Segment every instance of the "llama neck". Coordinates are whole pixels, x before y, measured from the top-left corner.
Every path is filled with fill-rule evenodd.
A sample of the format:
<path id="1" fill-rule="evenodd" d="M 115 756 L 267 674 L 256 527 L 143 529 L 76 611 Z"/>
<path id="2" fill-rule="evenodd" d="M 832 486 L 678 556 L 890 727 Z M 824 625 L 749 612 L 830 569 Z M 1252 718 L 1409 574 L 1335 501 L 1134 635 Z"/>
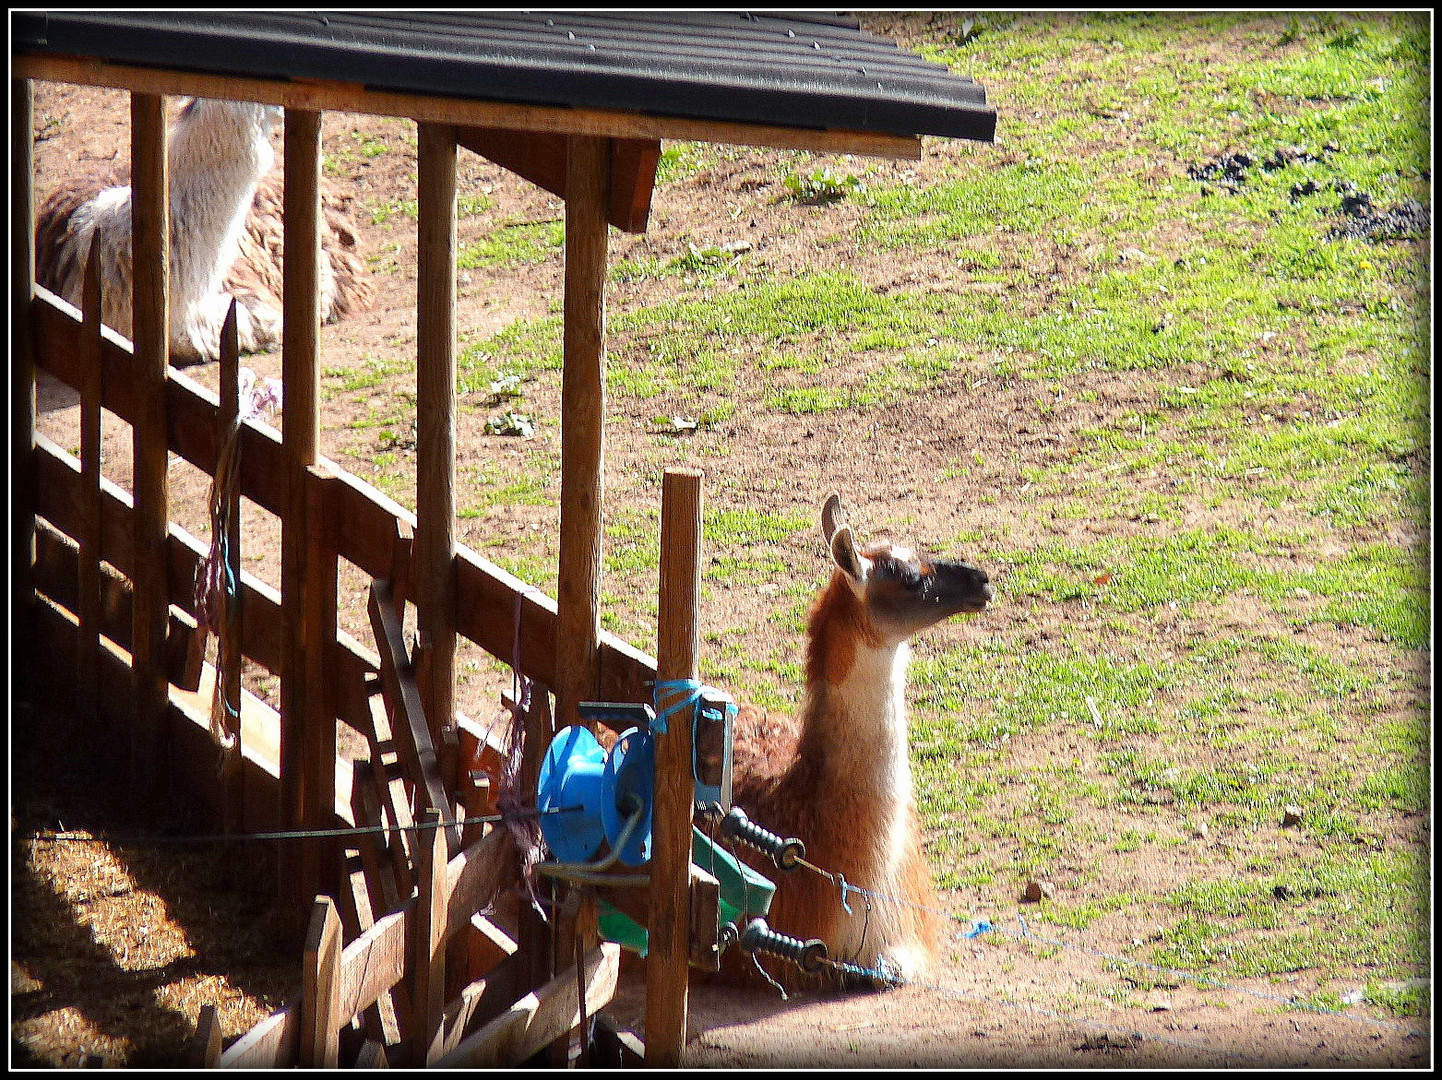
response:
<path id="1" fill-rule="evenodd" d="M 816 762 L 827 781 L 857 791 L 875 791 L 878 804 L 905 805 L 912 793 L 908 756 L 905 681 L 910 652 L 907 642 L 886 640 L 874 628 L 849 585 L 837 576 L 813 609 L 808 646 L 806 692 L 801 713 L 801 753 Z"/>
<path id="2" fill-rule="evenodd" d="M 172 131 L 169 146 L 171 169 L 172 273 L 183 276 L 171 286 L 180 296 L 196 300 L 216 290 L 233 259 L 258 180 L 275 164 L 260 106 L 234 103 L 196 102 Z M 190 257 L 180 258 L 182 247 Z"/>

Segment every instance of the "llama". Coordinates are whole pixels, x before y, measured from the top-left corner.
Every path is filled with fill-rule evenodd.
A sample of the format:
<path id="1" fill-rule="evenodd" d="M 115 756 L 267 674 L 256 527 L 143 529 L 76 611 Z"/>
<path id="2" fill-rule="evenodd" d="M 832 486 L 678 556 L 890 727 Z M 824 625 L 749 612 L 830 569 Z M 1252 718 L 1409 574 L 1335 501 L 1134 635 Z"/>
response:
<path id="1" fill-rule="evenodd" d="M 171 257 L 169 340 L 172 363 L 182 365 L 218 359 L 220 331 L 233 296 L 237 301 L 237 327 L 241 352 L 261 352 L 277 345 L 281 336 L 280 261 L 282 257 L 279 178 L 268 176 L 275 162 L 269 134 L 283 112 L 276 106 L 195 98 L 184 103 L 169 134 Z M 131 188 L 125 184 L 94 181 L 53 191 L 38 213 L 36 232 L 36 261 L 38 282 L 74 305 L 80 305 L 85 265 L 93 248 L 99 257 L 103 291 L 102 322 L 130 337 L 132 310 L 131 237 Z M 334 194 L 323 198 L 322 257 L 320 261 L 321 319 L 329 321 L 368 309 L 374 303 L 374 286 L 355 252 L 355 231 Z"/>
<path id="2" fill-rule="evenodd" d="M 908 755 L 905 682 L 912 635 L 955 614 L 981 611 L 994 595 L 985 572 L 959 562 L 940 561 L 885 540 L 859 548 L 834 493 L 823 506 L 822 526 L 836 569 L 810 611 L 805 664 L 806 686 L 797 718 L 790 722 L 748 706 L 741 709 L 734 724 L 734 801 L 752 820 L 779 835 L 804 840 L 807 861 L 863 890 L 900 901 L 872 900 L 851 892 L 847 915 L 839 887 L 803 867 L 780 873 L 748 849 L 736 849 L 778 885 L 766 920 L 775 931 L 800 939 L 819 938 L 827 944 L 830 957 L 911 981 L 924 975 L 937 961 L 941 923 L 922 844 Z M 755 976 L 755 966 L 735 947 L 727 950 L 724 972 L 733 979 Z M 814 982 L 793 965 L 771 964 L 790 987 Z"/>

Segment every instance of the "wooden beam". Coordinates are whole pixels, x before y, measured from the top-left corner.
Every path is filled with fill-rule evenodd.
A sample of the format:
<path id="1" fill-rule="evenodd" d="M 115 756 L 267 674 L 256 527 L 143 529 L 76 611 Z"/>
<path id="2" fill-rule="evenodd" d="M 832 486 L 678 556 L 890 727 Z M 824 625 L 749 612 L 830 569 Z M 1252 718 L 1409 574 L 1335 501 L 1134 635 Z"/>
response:
<path id="1" fill-rule="evenodd" d="M 333 803 L 332 771 L 315 768 L 329 747 L 329 761 L 335 758 L 335 727 L 317 714 L 306 690 L 322 674 L 308 665 L 303 613 L 315 609 L 307 593 L 316 586 L 308 574 L 307 555 L 310 507 L 306 496 L 305 471 L 317 462 L 318 414 L 317 408 L 319 211 L 319 188 L 321 153 L 321 118 L 318 112 L 288 109 L 285 116 L 284 159 L 285 199 L 283 213 L 285 256 L 283 287 L 282 369 L 285 394 L 282 443 L 287 492 L 282 520 L 281 580 L 284 645 L 281 678 L 281 764 L 282 814 L 289 828 L 314 828 Z M 309 841 L 283 848 L 289 860 L 280 873 L 283 895 L 290 910 L 298 910 L 310 897 L 330 891 L 321 866 L 322 845 Z"/>
<path id="2" fill-rule="evenodd" d="M 170 239 L 167 148 L 164 99 L 154 94 L 133 94 L 131 102 L 132 130 L 132 172 L 133 330 L 136 381 L 140 404 L 133 427 L 135 538 L 139 557 L 134 568 L 133 651 L 136 686 L 136 725 L 130 753 L 136 796 L 144 802 L 152 798 L 164 772 L 167 691 L 164 658 L 169 598 L 163 557 L 169 522 L 168 445 L 164 404 L 169 348 L 169 295 Z"/>
<path id="3" fill-rule="evenodd" d="M 608 236 L 605 209 L 609 200 L 610 154 L 606 139 L 575 135 L 568 142 L 563 335 L 561 495 L 556 663 L 557 718 L 560 727 L 578 723 L 577 704 L 594 694 L 597 678 L 604 463 L 605 365 L 604 292 Z"/>
<path id="4" fill-rule="evenodd" d="M 646 1062 L 649 1067 L 679 1067 L 685 1040 L 690 947 L 690 872 L 694 785 L 692 765 L 692 704 L 671 713 L 664 733 L 657 735 L 652 838 L 649 939 L 646 1004 Z M 699 642 L 698 621 L 702 509 L 701 472 L 693 469 L 669 469 L 663 478 L 658 634 L 658 683 L 697 679 Z M 658 709 L 687 700 L 686 689 L 657 695 Z"/>
<path id="5" fill-rule="evenodd" d="M 461 145 L 564 199 L 567 193 L 567 136 L 556 134 L 472 127 L 457 128 L 457 139 Z M 611 139 L 610 189 L 606 212 L 608 223 L 625 232 L 640 233 L 646 230 L 660 148 L 660 140 Z"/>
<path id="6" fill-rule="evenodd" d="M 329 80 L 297 81 L 165 70 L 104 62 L 90 58 L 31 54 L 11 56 L 12 75 L 85 85 L 264 102 L 291 108 L 361 112 L 373 115 L 409 117 L 419 121 L 609 138 L 686 140 L 917 160 L 922 156 L 921 137 L 840 129 L 798 128 L 595 109 L 530 105 L 373 90 L 360 84 Z"/>
<path id="7" fill-rule="evenodd" d="M 417 622 L 417 675 L 431 735 L 441 757 L 443 781 L 448 791 L 456 789 L 455 755 L 444 752 L 448 743 L 456 739 L 454 674 L 456 637 L 455 591 L 456 373 L 456 132 L 452 126 L 421 123 L 418 132 L 417 446 L 415 561 Z"/>

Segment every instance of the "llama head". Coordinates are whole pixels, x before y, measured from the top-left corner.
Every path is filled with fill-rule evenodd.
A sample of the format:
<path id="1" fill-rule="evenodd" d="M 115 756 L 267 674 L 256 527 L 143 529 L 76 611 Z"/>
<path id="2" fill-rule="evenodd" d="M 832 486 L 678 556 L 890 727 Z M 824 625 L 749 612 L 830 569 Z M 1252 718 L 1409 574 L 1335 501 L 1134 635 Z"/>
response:
<path id="1" fill-rule="evenodd" d="M 838 495 L 832 494 L 822 508 L 822 524 L 833 562 L 852 588 L 876 633 L 884 639 L 903 641 L 916 633 L 959 613 L 982 611 L 994 595 L 986 572 L 961 562 L 940 559 L 884 539 L 860 547 L 846 519 Z"/>
<path id="2" fill-rule="evenodd" d="M 283 119 L 284 111 L 280 106 L 260 103 L 198 98 L 185 98 L 177 115 L 177 122 L 194 124 L 205 120 L 213 124 L 221 117 L 268 136 L 272 129 Z"/>

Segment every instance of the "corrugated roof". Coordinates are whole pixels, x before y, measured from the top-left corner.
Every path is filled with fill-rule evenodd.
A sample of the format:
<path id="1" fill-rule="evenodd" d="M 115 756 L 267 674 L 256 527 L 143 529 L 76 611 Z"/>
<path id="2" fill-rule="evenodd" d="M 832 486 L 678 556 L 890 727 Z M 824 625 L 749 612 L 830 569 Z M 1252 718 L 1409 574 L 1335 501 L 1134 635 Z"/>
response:
<path id="1" fill-rule="evenodd" d="M 217 74 L 337 80 L 389 91 L 551 106 L 569 106 L 813 129 L 845 129 L 907 136 L 932 135 L 991 141 L 996 114 L 978 83 L 862 30 L 854 20 L 811 13 L 679 12 L 352 12 L 172 11 L 12 12 L 12 51 L 51 53 Z"/>

